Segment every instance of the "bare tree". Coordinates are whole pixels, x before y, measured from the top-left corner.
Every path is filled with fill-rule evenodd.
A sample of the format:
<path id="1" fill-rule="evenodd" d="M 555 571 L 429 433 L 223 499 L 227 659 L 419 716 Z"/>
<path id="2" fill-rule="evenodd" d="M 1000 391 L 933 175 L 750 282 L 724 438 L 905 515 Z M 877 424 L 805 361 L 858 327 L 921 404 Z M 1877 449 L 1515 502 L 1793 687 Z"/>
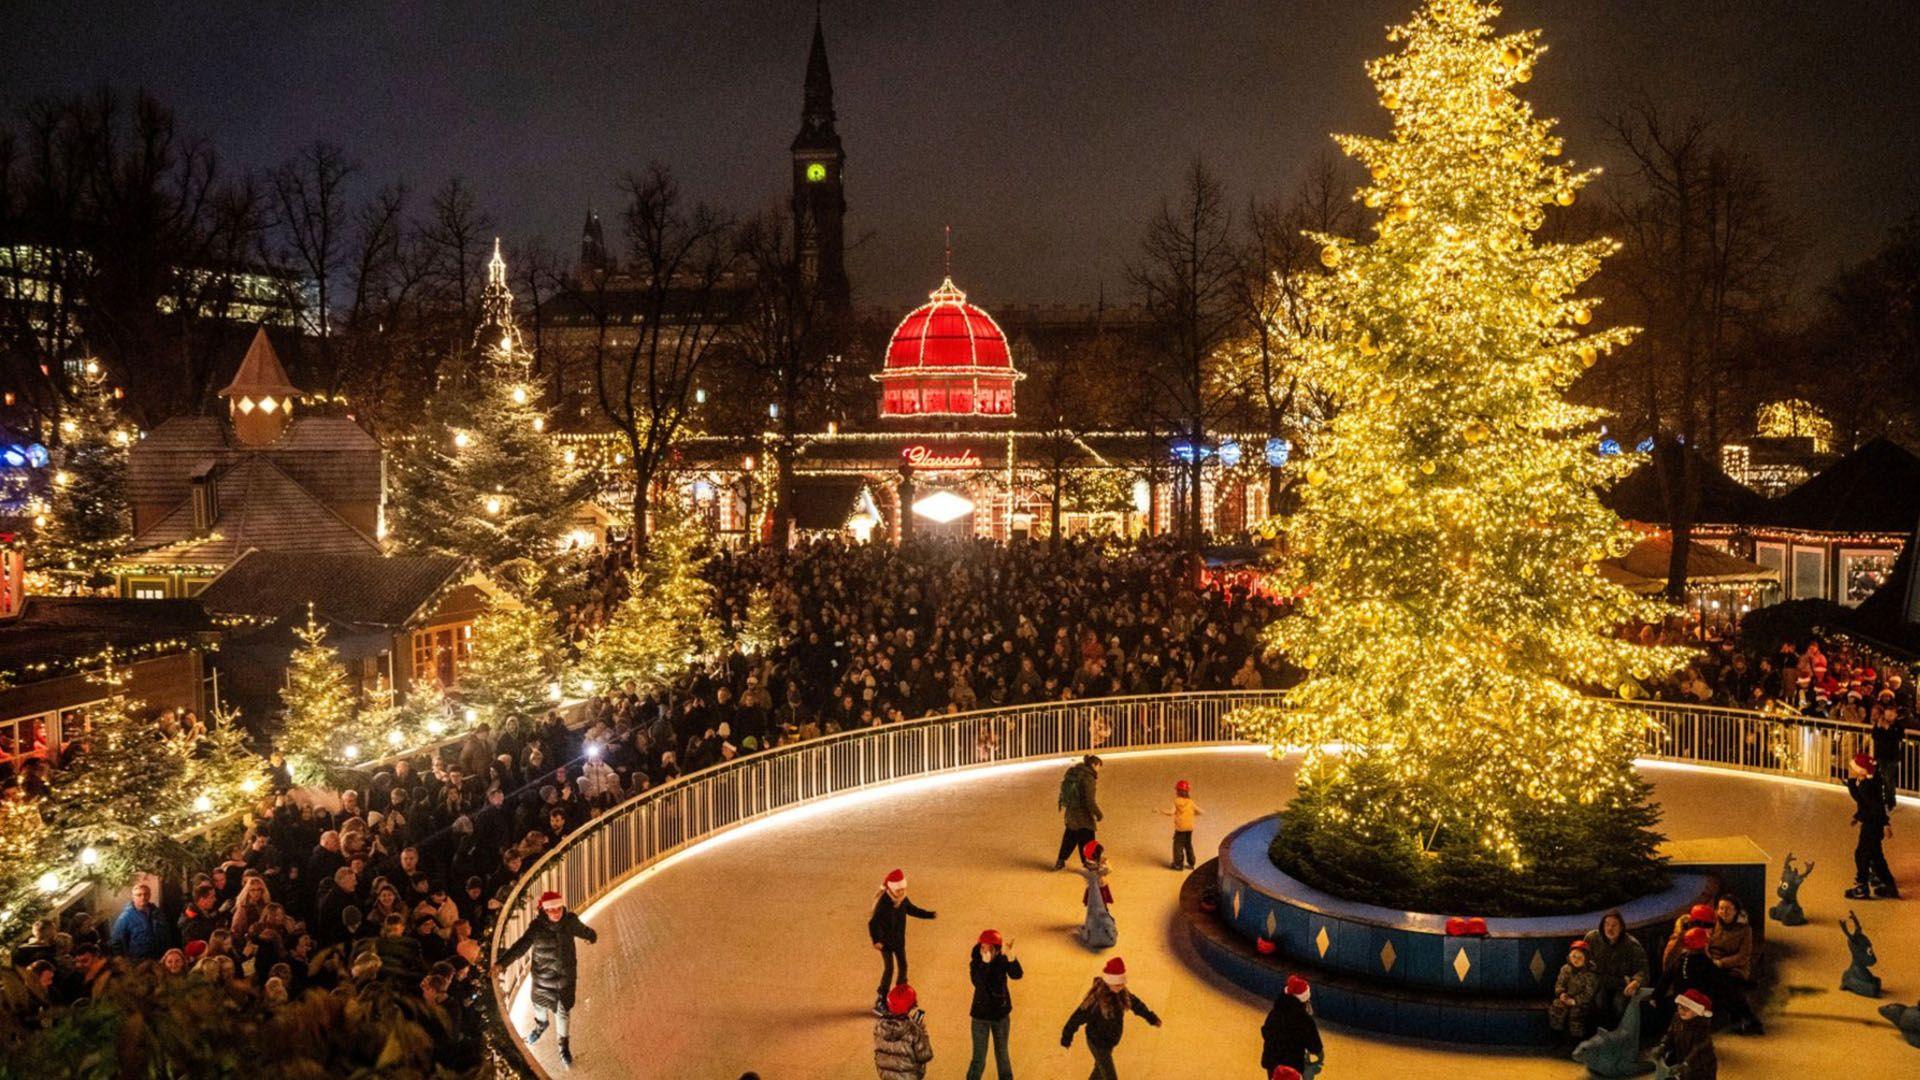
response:
<path id="1" fill-rule="evenodd" d="M 353 213 L 348 204 L 348 183 L 359 168 L 339 147 L 318 139 L 269 174 L 274 204 L 274 230 L 280 242 L 282 261 L 299 268 L 314 291 L 310 320 L 317 336 L 321 382 L 326 395 L 338 394 L 342 381 L 332 342 L 337 280 L 349 265 Z"/>
<path id="2" fill-rule="evenodd" d="M 1628 300 L 1626 315 L 1645 329 L 1626 356 L 1637 376 L 1637 411 L 1654 441 L 1653 459 L 1673 539 L 1666 594 L 1677 602 L 1684 598 L 1688 553 L 1699 504 L 1703 453 L 1714 452 L 1723 436 L 1722 405 L 1743 347 L 1783 305 L 1789 281 L 1790 251 L 1788 227 L 1773 205 L 1769 184 L 1756 163 L 1713 139 L 1710 122 L 1696 116 L 1675 120 L 1646 102 L 1610 121 L 1616 141 L 1634 164 L 1631 187 L 1615 195 L 1614 210 L 1625 248 L 1608 270 Z"/>
<path id="3" fill-rule="evenodd" d="M 474 194 L 461 178 L 453 177 L 431 197 L 428 220 L 420 226 L 419 237 L 426 250 L 432 253 L 434 273 L 449 305 L 460 313 L 458 336 L 449 343 L 449 355 L 462 356 L 468 343 L 461 338 L 477 323 L 480 285 L 484 275 L 483 263 L 491 249 L 492 217 L 478 207 Z"/>
<path id="4" fill-rule="evenodd" d="M 771 514 L 773 545 L 784 554 L 791 530 L 795 459 L 801 447 L 801 431 L 817 429 L 830 405 L 830 382 L 842 356 L 836 347 L 844 332 L 834 304 L 812 283 L 797 261 L 786 226 L 789 217 L 775 208 L 747 222 L 741 230 L 740 250 L 753 284 L 727 338 L 752 373 L 762 396 L 775 406 L 771 449 L 777 472 Z"/>
<path id="5" fill-rule="evenodd" d="M 1150 387 L 1149 422 L 1167 435 L 1179 461 L 1177 474 L 1184 484 L 1181 532 L 1189 547 L 1197 550 L 1202 540 L 1202 486 L 1210 433 L 1239 406 L 1229 381 L 1216 376 L 1222 349 L 1236 332 L 1243 314 L 1235 302 L 1235 284 L 1242 265 L 1222 187 L 1201 160 L 1193 160 L 1178 199 L 1163 199 L 1142 240 L 1139 261 L 1128 268 L 1129 278 L 1140 295 L 1151 323 L 1154 347 L 1140 374 Z"/>
<path id="6" fill-rule="evenodd" d="M 582 295 L 595 324 L 593 359 L 595 394 L 601 413 L 620 434 L 634 477 L 632 508 L 635 549 L 644 549 L 649 532 L 648 513 L 654 486 L 686 426 L 696 384 L 741 305 L 739 274 L 744 262 L 731 217 L 705 203 L 688 208 L 677 183 L 665 167 L 657 165 L 622 182 L 629 201 L 624 216 L 632 288 L 613 292 L 603 276 Z"/>
<path id="7" fill-rule="evenodd" d="M 1348 183 L 1334 160 L 1326 157 L 1287 199 L 1249 206 L 1248 240 L 1233 292 L 1246 330 L 1245 363 L 1231 375 L 1241 383 L 1240 393 L 1255 405 L 1268 440 L 1286 439 L 1296 448 L 1304 446 L 1303 418 L 1327 418 L 1334 405 L 1313 387 L 1303 385 L 1294 370 L 1301 344 L 1321 332 L 1305 293 L 1308 283 L 1327 272 L 1319 258 L 1320 246 L 1311 235 L 1354 235 L 1360 218 Z M 1271 463 L 1268 470 L 1268 507 L 1282 508 L 1290 485 L 1288 469 Z"/>

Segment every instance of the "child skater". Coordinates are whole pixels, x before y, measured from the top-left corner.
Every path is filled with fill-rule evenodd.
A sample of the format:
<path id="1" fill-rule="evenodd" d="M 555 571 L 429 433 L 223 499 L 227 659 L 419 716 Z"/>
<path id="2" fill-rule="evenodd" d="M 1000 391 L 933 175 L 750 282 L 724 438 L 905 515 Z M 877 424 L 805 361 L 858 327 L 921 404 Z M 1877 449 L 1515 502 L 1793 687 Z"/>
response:
<path id="1" fill-rule="evenodd" d="M 1191 797 L 1191 784 L 1184 779 L 1175 784 L 1175 796 L 1170 809 L 1163 809 L 1157 812 L 1173 819 L 1173 847 L 1172 870 L 1194 869 L 1196 865 L 1192 841 L 1195 819 L 1202 812 Z"/>

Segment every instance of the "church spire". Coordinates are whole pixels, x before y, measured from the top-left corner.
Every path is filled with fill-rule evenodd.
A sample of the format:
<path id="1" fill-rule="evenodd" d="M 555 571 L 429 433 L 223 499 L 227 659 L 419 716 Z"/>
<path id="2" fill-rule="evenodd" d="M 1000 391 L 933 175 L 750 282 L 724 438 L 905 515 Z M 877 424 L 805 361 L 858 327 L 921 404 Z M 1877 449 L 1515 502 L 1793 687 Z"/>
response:
<path id="1" fill-rule="evenodd" d="M 801 130 L 794 147 L 838 148 L 830 68 L 827 56 L 822 22 L 818 5 L 806 73 Z"/>
<path id="2" fill-rule="evenodd" d="M 481 319 L 475 338 L 475 347 L 485 355 L 498 355 L 500 359 L 510 358 L 518 347 L 518 336 L 513 317 L 513 298 L 507 282 L 507 270 L 502 251 L 500 239 L 496 237 L 493 254 L 488 264 L 488 281 L 480 297 Z"/>

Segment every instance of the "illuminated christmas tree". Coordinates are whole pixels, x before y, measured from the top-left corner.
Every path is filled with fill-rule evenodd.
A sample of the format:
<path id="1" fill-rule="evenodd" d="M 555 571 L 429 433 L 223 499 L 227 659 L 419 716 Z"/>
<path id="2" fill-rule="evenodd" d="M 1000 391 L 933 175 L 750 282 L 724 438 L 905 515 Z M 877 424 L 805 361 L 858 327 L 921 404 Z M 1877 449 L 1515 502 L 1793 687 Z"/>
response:
<path id="1" fill-rule="evenodd" d="M 120 413 L 120 391 L 110 384 L 103 365 L 88 359 L 75 382 L 73 405 L 59 423 L 60 441 L 51 456 L 52 482 L 38 539 L 30 550 L 37 565 L 66 587 L 76 590 L 96 589 L 110 583 L 104 568 L 120 553 L 130 536 L 130 512 L 125 490 L 128 452 L 138 432 Z"/>
<path id="2" fill-rule="evenodd" d="M 460 696 L 496 728 L 531 725 L 552 703 L 551 688 L 557 679 L 563 651 L 553 610 L 541 600 L 542 574 L 530 564 L 523 564 L 511 577 L 515 586 L 515 597 L 498 600 L 474 622 L 470 654 L 461 670 Z"/>
<path id="3" fill-rule="evenodd" d="M 1638 647 L 1615 634 L 1624 623 L 1659 619 L 1665 611 L 1596 576 L 1595 561 L 1625 551 L 1633 540 L 1595 494 L 1634 461 L 1595 453 L 1597 411 L 1568 405 L 1560 393 L 1601 353 L 1625 344 L 1630 329 L 1587 330 L 1595 302 L 1575 294 L 1616 245 L 1536 243 L 1547 210 L 1570 204 L 1591 175 L 1558 162 L 1562 141 L 1512 88 L 1529 80 L 1542 49 L 1536 32 L 1496 34 L 1497 5 L 1470 0 L 1433 0 L 1390 36 L 1402 49 L 1368 68 L 1394 126 L 1390 138 L 1341 137 L 1340 145 L 1372 171 L 1359 197 L 1380 216 L 1371 241 L 1319 237 L 1330 274 L 1309 293 L 1326 336 L 1305 343 L 1305 378 L 1346 404 L 1321 439 L 1299 514 L 1288 523 L 1297 612 L 1272 626 L 1268 642 L 1308 671 L 1286 710 L 1250 710 L 1237 718 L 1249 739 L 1306 750 L 1300 788 L 1274 852 L 1281 864 L 1338 891 L 1375 890 L 1414 904 L 1423 893 L 1501 904 L 1520 880 L 1534 890 L 1514 903 L 1551 906 L 1658 881 L 1653 813 L 1630 764 L 1648 727 L 1646 715 L 1589 694 L 1679 666 L 1684 650 Z"/>
<path id="4" fill-rule="evenodd" d="M 279 693 L 285 709 L 283 725 L 274 745 L 287 757 L 301 782 L 310 782 L 320 777 L 328 764 L 362 758 L 373 748 L 360 746 L 361 733 L 355 724 L 356 700 L 346 672 L 335 650 L 326 643 L 326 627 L 317 620 L 310 604 L 306 624 L 294 631 L 301 644 L 290 656 L 286 685 Z"/>
<path id="5" fill-rule="evenodd" d="M 517 557 L 542 558 L 564 543 L 583 495 L 580 476 L 550 434 L 548 414 L 528 373 L 528 358 L 511 323 L 511 295 L 506 292 L 505 264 L 496 245 L 483 307 L 487 313 L 474 359 L 460 375 L 445 380 L 432 399 L 418 433 L 396 457 L 393 537 L 405 549 L 473 558 L 484 569 Z"/>
<path id="6" fill-rule="evenodd" d="M 689 663 L 716 648 L 722 637 L 713 612 L 713 586 L 698 574 L 703 560 L 696 555 L 696 532 L 689 521 L 659 522 L 639 566 L 628 574 L 629 594 L 587 642 L 582 654 L 582 667 L 600 688 L 634 680 L 642 692 L 666 685 L 684 673 Z"/>

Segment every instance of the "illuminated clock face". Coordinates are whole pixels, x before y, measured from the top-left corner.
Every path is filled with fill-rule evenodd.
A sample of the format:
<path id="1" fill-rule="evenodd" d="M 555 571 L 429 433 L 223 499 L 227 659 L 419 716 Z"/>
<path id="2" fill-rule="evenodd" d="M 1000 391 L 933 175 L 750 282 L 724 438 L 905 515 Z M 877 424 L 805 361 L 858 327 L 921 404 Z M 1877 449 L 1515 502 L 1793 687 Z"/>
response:
<path id="1" fill-rule="evenodd" d="M 805 174 L 808 182 L 821 182 L 827 177 L 827 168 L 823 163 L 815 162 L 807 165 Z"/>

